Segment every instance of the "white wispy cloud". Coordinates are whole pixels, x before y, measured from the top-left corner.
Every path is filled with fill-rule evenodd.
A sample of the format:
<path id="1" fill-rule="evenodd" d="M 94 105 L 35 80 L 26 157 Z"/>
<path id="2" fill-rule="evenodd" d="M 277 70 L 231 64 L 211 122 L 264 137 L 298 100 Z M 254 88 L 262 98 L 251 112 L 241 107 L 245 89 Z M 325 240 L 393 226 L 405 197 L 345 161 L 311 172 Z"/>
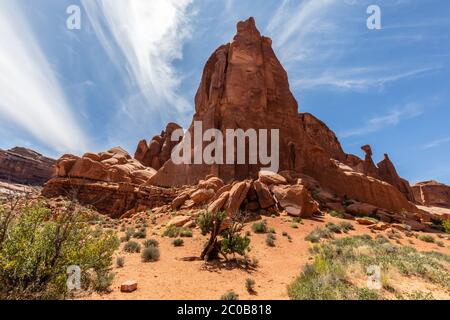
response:
<path id="1" fill-rule="evenodd" d="M 131 89 L 135 86 L 146 97 L 149 109 L 163 119 L 173 117 L 173 121 L 181 114 L 191 109 L 190 103 L 182 96 L 177 93 L 181 78 L 173 64 L 176 59 L 181 59 L 183 44 L 190 34 L 188 15 L 187 9 L 193 0 L 138 0 L 128 1 L 106 0 L 81 0 L 92 26 L 101 43 L 111 59 L 127 78 Z M 126 112 L 130 116 L 139 116 L 141 109 L 128 104 Z"/>
<path id="2" fill-rule="evenodd" d="M 21 10 L 13 1 L 0 1 L 0 27 L 1 33 L 0 56 L 0 123 L 8 124 L 12 123 L 24 129 L 42 144 L 58 152 L 78 152 L 84 150 L 86 146 L 86 139 L 70 110 L 70 106 L 64 95 L 63 91 L 50 65 L 38 44 L 31 28 Z"/>
<path id="3" fill-rule="evenodd" d="M 343 5 L 338 0 L 305 0 L 299 3 L 288 0 L 283 0 L 271 19 L 268 24 L 267 29 L 268 33 L 273 36 L 275 47 L 280 50 L 282 60 L 286 62 L 293 60 L 296 61 L 303 61 L 315 57 L 321 46 L 321 41 L 323 37 L 334 33 L 338 30 L 335 23 L 336 21 L 330 18 L 330 14 L 336 6 Z"/>
<path id="4" fill-rule="evenodd" d="M 442 145 L 450 143 L 450 137 L 445 137 L 447 138 L 443 138 L 432 141 L 427 144 L 423 146 L 423 149 L 430 149 L 442 146 Z"/>
<path id="5" fill-rule="evenodd" d="M 359 68 L 337 69 L 328 70 L 324 71 L 320 74 L 313 77 L 299 78 L 292 83 L 303 90 L 314 89 L 320 87 L 331 87 L 343 90 L 366 90 L 370 88 L 375 88 L 382 89 L 386 84 L 397 81 L 419 76 L 442 69 L 439 65 L 435 67 L 419 68 L 395 72 L 387 72 L 383 69 L 377 68 Z"/>
<path id="6" fill-rule="evenodd" d="M 344 138 L 363 135 L 379 131 L 385 128 L 395 126 L 405 119 L 411 119 L 421 115 L 423 113 L 423 109 L 420 105 L 414 104 L 408 104 L 401 108 L 395 108 L 384 115 L 376 116 L 367 120 L 361 127 L 355 128 L 341 133 L 340 136 Z"/>

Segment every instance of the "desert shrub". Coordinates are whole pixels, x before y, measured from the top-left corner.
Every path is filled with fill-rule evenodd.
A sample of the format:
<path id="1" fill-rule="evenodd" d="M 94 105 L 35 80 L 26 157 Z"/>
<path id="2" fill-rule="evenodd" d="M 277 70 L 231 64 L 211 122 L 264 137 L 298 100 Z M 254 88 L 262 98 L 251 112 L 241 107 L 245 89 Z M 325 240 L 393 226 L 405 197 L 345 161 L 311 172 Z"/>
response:
<path id="1" fill-rule="evenodd" d="M 292 225 L 291 223 L 291 228 L 296 229 L 298 229 L 298 227 L 299 229 L 298 224 L 294 223 Z"/>
<path id="2" fill-rule="evenodd" d="M 288 237 L 288 233 L 285 231 L 283 231 L 282 234 L 282 236 L 287 237 Z"/>
<path id="3" fill-rule="evenodd" d="M 238 254 L 244 256 L 249 247 L 251 240 L 246 236 L 243 237 L 239 234 L 228 230 L 223 233 L 223 237 L 220 243 L 220 250 L 224 255 L 231 254 Z"/>
<path id="4" fill-rule="evenodd" d="M 150 247 L 145 248 L 142 253 L 141 256 L 143 262 L 153 262 L 158 261 L 160 257 L 160 253 L 159 248 L 152 246 L 148 246 Z"/>
<path id="5" fill-rule="evenodd" d="M 247 278 L 245 282 L 245 285 L 247 290 L 250 294 L 254 294 L 255 292 L 255 284 L 256 284 L 255 280 L 251 279 L 252 278 Z"/>
<path id="6" fill-rule="evenodd" d="M 330 216 L 331 215 L 333 217 L 340 218 L 344 218 L 344 214 L 341 212 L 335 211 L 333 210 L 328 212 Z"/>
<path id="7" fill-rule="evenodd" d="M 327 223 L 325 227 L 330 231 L 338 234 L 342 233 L 341 227 L 340 226 L 335 224 L 331 222 Z"/>
<path id="8" fill-rule="evenodd" d="M 259 233 L 259 234 L 263 233 L 267 233 L 268 231 L 267 222 L 268 221 L 264 220 L 263 221 L 255 223 L 252 225 L 252 229 L 254 233 Z"/>
<path id="9" fill-rule="evenodd" d="M 268 232 L 274 234 L 276 234 L 276 232 L 275 228 L 271 227 L 271 229 L 270 227 Z"/>
<path id="10" fill-rule="evenodd" d="M 125 262 L 125 258 L 122 256 L 120 256 L 116 258 L 116 265 L 118 268 L 122 268 L 124 266 Z"/>
<path id="11" fill-rule="evenodd" d="M 344 233 L 346 233 L 352 230 L 355 230 L 353 225 L 349 222 L 348 221 L 344 221 L 339 223 L 339 226 Z"/>
<path id="12" fill-rule="evenodd" d="M 172 241 L 173 246 L 178 247 L 183 246 L 184 242 L 184 240 L 180 238 L 176 238 L 178 239 L 173 240 L 173 243 Z"/>
<path id="13" fill-rule="evenodd" d="M 115 275 L 113 273 L 109 272 L 105 272 L 103 273 L 98 273 L 94 278 L 93 283 L 93 287 L 95 291 L 100 292 L 111 292 L 110 287 L 112 284 Z"/>
<path id="14" fill-rule="evenodd" d="M 233 291 L 230 291 L 226 293 L 227 294 L 222 295 L 221 300 L 239 300 L 239 295 Z"/>
<path id="15" fill-rule="evenodd" d="M 128 239 L 132 239 L 130 238 L 134 237 L 135 232 L 136 232 L 134 228 L 127 228 L 125 234 L 125 235 Z"/>
<path id="16" fill-rule="evenodd" d="M 439 240 L 435 242 L 437 246 L 438 245 L 440 247 L 445 247 L 444 242 L 440 240 Z"/>
<path id="17" fill-rule="evenodd" d="M 201 213 L 197 219 L 196 223 L 199 227 L 203 236 L 207 235 L 207 234 L 212 231 L 214 223 L 214 221 L 222 221 L 226 218 L 226 214 L 225 212 L 211 213 L 205 211 L 205 212 Z"/>
<path id="18" fill-rule="evenodd" d="M 135 232 L 134 234 L 134 238 L 139 239 L 145 239 L 146 237 L 146 232 L 144 231 L 138 230 L 140 231 Z"/>
<path id="19" fill-rule="evenodd" d="M 240 212 L 234 216 L 231 220 L 230 226 L 224 230 L 221 230 L 222 223 L 226 217 L 226 213 L 220 212 L 214 214 L 206 213 L 202 214 L 203 218 L 201 218 L 202 229 L 202 233 L 210 234 L 210 237 L 203 250 L 200 256 L 203 259 L 210 260 L 218 257 L 219 252 L 226 258 L 230 254 L 237 254 L 244 256 L 249 249 L 251 239 L 247 236 L 242 236 L 241 232 L 244 226 L 242 221 L 245 221 L 245 217 L 242 212 Z"/>
<path id="20" fill-rule="evenodd" d="M 294 217 L 292 220 L 294 223 L 303 224 L 303 221 L 301 217 Z"/>
<path id="21" fill-rule="evenodd" d="M 318 242 L 322 239 L 331 239 L 333 238 L 333 234 L 332 233 L 329 229 L 325 228 L 317 228 L 310 233 L 310 234 L 305 237 L 305 240 L 313 243 L 317 243 Z"/>
<path id="22" fill-rule="evenodd" d="M 442 224 L 446 233 L 449 234 L 450 234 L 450 220 L 447 220 L 442 223 Z"/>
<path id="23" fill-rule="evenodd" d="M 134 241 L 128 241 L 124 246 L 124 251 L 130 253 L 139 253 L 141 249 L 141 248 L 140 244 Z"/>
<path id="24" fill-rule="evenodd" d="M 93 229 L 89 224 L 89 218 L 86 214 L 75 209 L 75 205 L 69 204 L 66 209 L 56 215 L 43 203 L 24 204 L 18 207 L 15 199 L 8 204 L 0 204 L 0 299 L 62 299 L 68 296 L 69 292 L 66 284 L 67 278 L 66 269 L 72 265 L 79 266 L 82 273 L 82 288 L 86 290 L 106 290 L 105 286 L 98 283 L 105 277 L 111 278 L 110 270 L 113 263 L 113 255 L 119 244 L 116 234 L 111 230 L 107 231 L 100 228 Z"/>
<path id="25" fill-rule="evenodd" d="M 270 233 L 268 234 L 267 235 L 266 239 L 266 243 L 269 247 L 273 247 L 275 246 L 275 242 L 276 238 L 275 238 L 274 234 Z"/>
<path id="26" fill-rule="evenodd" d="M 157 247 L 159 247 L 159 242 L 155 239 L 149 239 L 145 241 L 144 242 L 143 244 L 145 248 L 152 246 Z"/>
<path id="27" fill-rule="evenodd" d="M 428 243 L 434 243 L 435 241 L 434 237 L 433 237 L 430 235 L 421 235 L 417 238 L 420 240 Z"/>
<path id="28" fill-rule="evenodd" d="M 381 298 L 383 291 L 377 292 L 357 287 L 352 270 L 359 269 L 365 272 L 368 266 L 374 265 L 379 266 L 383 269 L 396 270 L 404 277 L 415 276 L 440 286 L 445 290 L 450 290 L 450 275 L 446 263 L 449 263 L 450 256 L 436 252 L 418 252 L 415 248 L 394 246 L 385 242 L 372 239 L 370 236 L 364 235 L 339 239 L 324 243 L 315 245 L 310 249 L 313 254 L 314 262 L 305 266 L 301 274 L 288 288 L 289 296 L 293 299 L 310 300 L 347 299 L 358 300 L 376 300 Z M 382 289 L 392 293 L 392 287 L 387 290 L 385 284 Z M 387 283 L 387 279 L 382 279 L 382 282 Z"/>
<path id="29" fill-rule="evenodd" d="M 166 236 L 171 238 L 182 237 L 192 237 L 193 235 L 192 230 L 188 228 L 178 227 L 174 225 L 172 225 L 167 227 L 163 234 L 163 236 Z"/>

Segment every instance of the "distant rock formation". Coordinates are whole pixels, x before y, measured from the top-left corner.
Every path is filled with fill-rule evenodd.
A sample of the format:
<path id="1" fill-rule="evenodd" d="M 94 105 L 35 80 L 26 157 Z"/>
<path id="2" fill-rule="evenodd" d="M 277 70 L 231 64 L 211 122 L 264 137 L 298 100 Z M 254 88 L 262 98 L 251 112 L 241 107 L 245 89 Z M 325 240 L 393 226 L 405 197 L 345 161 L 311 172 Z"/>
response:
<path id="1" fill-rule="evenodd" d="M 0 180 L 7 182 L 37 186 L 42 185 L 52 177 L 53 170 L 56 160 L 44 156 L 32 150 L 20 147 L 16 147 L 5 151 L 5 150 L 0 149 Z"/>
<path id="2" fill-rule="evenodd" d="M 414 192 L 415 198 L 418 203 L 428 206 L 433 206 L 446 208 L 450 208 L 450 186 L 440 183 L 436 181 L 427 181 L 423 182 L 420 182 L 414 185 L 412 188 Z"/>

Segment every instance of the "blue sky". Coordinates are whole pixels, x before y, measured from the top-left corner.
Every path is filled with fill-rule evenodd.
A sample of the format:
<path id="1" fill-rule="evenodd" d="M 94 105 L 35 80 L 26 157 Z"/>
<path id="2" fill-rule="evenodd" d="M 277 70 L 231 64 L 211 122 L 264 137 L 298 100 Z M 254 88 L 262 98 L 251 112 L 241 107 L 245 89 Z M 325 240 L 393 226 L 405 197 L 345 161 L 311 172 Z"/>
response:
<path id="1" fill-rule="evenodd" d="M 9 148 L 17 145 L 26 146 L 55 157 L 67 152 L 80 154 L 87 150 L 100 151 L 120 144 L 132 153 L 139 140 L 159 133 L 170 120 L 187 127 L 193 112 L 193 99 L 199 83 L 203 66 L 213 50 L 233 37 L 237 21 L 254 16 L 261 32 L 273 39 L 276 52 L 289 74 L 292 90 L 299 103 L 299 112 L 311 112 L 330 126 L 337 134 L 346 151 L 362 156 L 361 145 L 372 144 L 375 162 L 381 160 L 385 152 L 389 153 L 400 174 L 412 182 L 434 179 L 450 184 L 450 4 L 448 0 L 296 0 L 84 0 L 1 0 L 0 8 L 0 148 Z M 382 30 L 370 30 L 366 27 L 367 7 L 373 3 L 381 7 Z M 81 7 L 81 30 L 68 30 L 66 26 L 66 8 L 73 3 Z"/>

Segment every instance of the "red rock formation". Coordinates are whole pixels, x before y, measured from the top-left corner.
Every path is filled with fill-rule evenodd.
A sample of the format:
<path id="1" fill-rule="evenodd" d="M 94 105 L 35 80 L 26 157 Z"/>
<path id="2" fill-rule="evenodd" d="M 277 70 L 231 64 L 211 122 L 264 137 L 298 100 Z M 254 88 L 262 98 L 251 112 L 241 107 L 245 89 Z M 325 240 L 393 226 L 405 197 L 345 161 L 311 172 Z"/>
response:
<path id="1" fill-rule="evenodd" d="M 428 206 L 434 206 L 446 208 L 450 208 L 450 186 L 440 183 L 436 181 L 427 181 L 423 182 L 419 182 L 412 187 L 415 197 L 416 201 L 421 204 Z"/>
<path id="2" fill-rule="evenodd" d="M 224 134 L 226 129 L 279 129 L 280 133 L 280 171 L 292 170 L 314 177 L 322 186 L 342 196 L 346 196 L 384 208 L 397 211 L 404 209 L 417 210 L 398 190 L 387 183 L 357 173 L 350 168 L 343 170 L 341 166 L 329 159 L 335 159 L 343 161 L 347 159 L 333 133 L 321 122 L 309 115 L 299 115 L 297 103 L 290 90 L 287 75 L 271 47 L 272 41 L 266 37 L 262 37 L 256 28 L 254 18 L 238 23 L 236 35 L 231 43 L 219 47 L 208 60 L 204 69 L 202 79 L 196 96 L 194 121 L 202 121 L 203 130 L 216 128 Z M 176 186 L 194 184 L 208 175 L 213 174 L 227 182 L 256 177 L 262 165 L 176 165 L 170 160 L 149 180 L 149 184 L 164 186 Z M 376 165 L 372 163 L 371 173 L 376 174 Z M 193 123 L 188 131 L 193 133 Z"/>
<path id="3" fill-rule="evenodd" d="M 396 171 L 395 167 L 389 158 L 388 154 L 385 154 L 385 159 L 377 164 L 378 170 L 378 175 L 380 179 L 389 183 L 395 187 L 406 196 L 408 200 L 414 202 L 415 198 L 413 191 L 408 181 L 400 177 Z"/>
<path id="4" fill-rule="evenodd" d="M 43 184 L 52 177 L 53 170 L 56 160 L 46 157 L 34 151 L 24 148 L 16 147 L 6 151 L 0 149 L 0 180 L 28 185 L 41 185 Z"/>
<path id="5" fill-rule="evenodd" d="M 135 153 L 135 159 L 142 163 L 145 166 L 154 168 L 155 170 L 159 170 L 169 159 L 173 148 L 179 143 L 171 140 L 172 133 L 176 130 L 181 128 L 178 124 L 174 123 L 169 123 L 164 131 L 162 131 L 161 135 L 153 137 L 150 143 L 147 144 L 146 140 L 141 140 L 138 145 L 137 149 Z"/>

